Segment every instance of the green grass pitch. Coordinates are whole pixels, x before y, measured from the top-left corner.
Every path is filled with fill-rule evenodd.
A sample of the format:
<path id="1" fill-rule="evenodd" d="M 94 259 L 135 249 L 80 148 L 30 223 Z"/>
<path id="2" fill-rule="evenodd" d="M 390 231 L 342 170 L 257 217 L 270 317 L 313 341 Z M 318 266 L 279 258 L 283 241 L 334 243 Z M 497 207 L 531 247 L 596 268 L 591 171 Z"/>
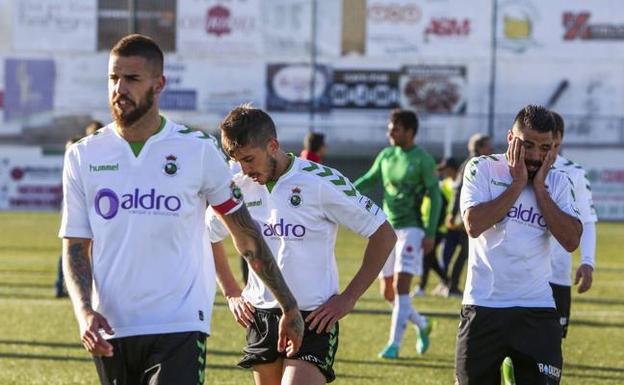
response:
<path id="1" fill-rule="evenodd" d="M 60 216 L 53 213 L 0 213 L 0 384 L 97 384 L 95 370 L 89 356 L 80 345 L 77 326 L 68 300 L 53 298 L 53 285 L 60 241 L 56 238 Z M 336 360 L 337 384 L 423 384 L 452 384 L 454 379 L 453 365 L 456 328 L 458 324 L 459 300 L 427 296 L 413 301 L 417 308 L 435 319 L 431 348 L 423 357 L 415 353 L 415 333 L 411 327 L 406 333 L 400 359 L 391 362 L 379 359 L 375 356 L 387 341 L 390 318 L 389 308 L 379 295 L 376 283 L 360 300 L 354 312 L 341 321 L 340 343 Z M 624 224 L 602 223 L 598 227 L 597 268 L 593 289 L 584 295 L 573 294 L 572 321 L 567 339 L 564 343 L 564 367 L 562 384 L 624 384 L 624 263 L 617 249 L 623 245 Z M 222 296 L 218 293 L 213 318 L 213 334 L 208 340 L 206 384 L 252 384 L 251 373 L 235 367 L 244 339 L 244 330 L 234 322 Z M 337 254 L 343 288 L 360 264 L 365 241 L 347 231 L 341 231 L 338 239 Z M 238 259 L 233 257 L 231 264 L 238 277 Z M 436 278 L 432 276 L 428 289 L 435 287 Z"/>

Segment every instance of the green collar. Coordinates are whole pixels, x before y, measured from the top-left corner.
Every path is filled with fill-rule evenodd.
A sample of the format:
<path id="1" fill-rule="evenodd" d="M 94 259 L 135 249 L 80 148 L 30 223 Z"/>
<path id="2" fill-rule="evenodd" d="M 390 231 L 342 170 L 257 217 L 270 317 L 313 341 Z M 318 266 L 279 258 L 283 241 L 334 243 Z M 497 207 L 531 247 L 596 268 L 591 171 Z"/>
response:
<path id="1" fill-rule="evenodd" d="M 138 141 L 134 142 L 128 142 L 136 158 L 137 157 L 138 157 L 140 153 L 146 142 L 147 141 Z M 159 128 L 149 137 L 151 137 L 161 132 L 164 127 L 166 123 L 166 119 L 161 115 L 160 118 L 161 120 Z"/>

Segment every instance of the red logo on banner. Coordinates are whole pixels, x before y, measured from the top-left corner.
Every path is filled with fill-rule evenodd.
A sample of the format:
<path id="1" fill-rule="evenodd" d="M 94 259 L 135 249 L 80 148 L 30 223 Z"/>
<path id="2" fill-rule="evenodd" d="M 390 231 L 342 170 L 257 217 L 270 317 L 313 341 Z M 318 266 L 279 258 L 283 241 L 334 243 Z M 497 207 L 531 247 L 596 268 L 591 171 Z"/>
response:
<path id="1" fill-rule="evenodd" d="M 13 180 L 17 181 L 21 180 L 24 176 L 25 173 L 24 170 L 18 167 L 16 167 L 11 170 L 11 176 Z"/>
<path id="2" fill-rule="evenodd" d="M 456 36 L 469 36 L 471 24 L 469 19 L 463 19 L 463 20 L 452 18 L 440 17 L 442 18 L 432 18 L 425 31 L 425 36 L 434 35 L 443 37 Z"/>
<path id="3" fill-rule="evenodd" d="M 573 40 L 577 38 L 586 39 L 590 37 L 590 32 L 588 22 L 591 16 L 590 12 L 584 12 L 576 14 L 569 12 L 565 12 L 563 15 L 563 24 L 565 29 L 564 40 Z"/>
<path id="4" fill-rule="evenodd" d="M 222 35 L 231 33 L 230 25 L 230 20 L 231 14 L 230 10 L 220 5 L 218 5 L 208 9 L 206 13 L 206 18 L 205 29 L 208 34 L 213 34 L 218 37 Z"/>

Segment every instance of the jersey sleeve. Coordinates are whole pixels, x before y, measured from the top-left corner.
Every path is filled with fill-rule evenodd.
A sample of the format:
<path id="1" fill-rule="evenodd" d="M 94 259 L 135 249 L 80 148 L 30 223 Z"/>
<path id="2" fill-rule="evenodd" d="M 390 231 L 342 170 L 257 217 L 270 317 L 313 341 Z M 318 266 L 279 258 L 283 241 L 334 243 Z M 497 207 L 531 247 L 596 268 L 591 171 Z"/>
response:
<path id="1" fill-rule="evenodd" d="M 463 182 L 460 194 L 460 209 L 462 216 L 470 208 L 489 201 L 491 200 L 488 183 L 488 169 L 486 163 L 488 161 L 475 157 L 469 161 L 464 169 Z"/>
<path id="2" fill-rule="evenodd" d="M 226 162 L 214 144 L 210 140 L 204 147 L 204 158 L 203 181 L 200 193 L 203 195 L 213 209 L 218 213 L 223 215 L 231 213 L 237 210 L 242 206 L 243 201 L 241 191 L 232 180 L 232 175 Z"/>
<path id="3" fill-rule="evenodd" d="M 62 216 L 61 224 L 59 232 L 59 237 L 70 238 L 92 238 L 93 235 L 89 220 L 87 202 L 79 166 L 78 152 L 74 144 L 65 154 L 63 172 L 63 193 Z"/>
<path id="4" fill-rule="evenodd" d="M 208 233 L 209 239 L 211 243 L 222 242 L 229 234 L 229 233 L 226 227 L 217 216 L 212 208 L 208 208 L 206 211 L 206 226 Z"/>
<path id="5" fill-rule="evenodd" d="M 381 180 L 381 161 L 383 157 L 384 152 L 381 152 L 376 158 L 373 163 L 370 169 L 363 175 L 357 179 L 354 183 L 355 188 L 360 191 L 366 193 L 373 189 L 377 183 Z"/>
<path id="6" fill-rule="evenodd" d="M 422 174 L 424 183 L 427 189 L 427 194 L 430 199 L 429 219 L 426 227 L 425 232 L 428 237 L 434 237 L 437 231 L 440 218 L 440 211 L 442 204 L 442 200 L 438 177 L 437 177 L 435 161 L 431 156 L 427 156 L 422 163 Z"/>
<path id="7" fill-rule="evenodd" d="M 386 215 L 372 200 L 359 193 L 347 178 L 337 173 L 335 180 L 344 181 L 344 185 L 336 186 L 332 184 L 320 182 L 320 208 L 327 219 L 332 222 L 341 224 L 362 236 L 368 238 L 386 221 Z"/>
<path id="8" fill-rule="evenodd" d="M 574 181 L 574 188 L 576 195 L 577 206 L 580 214 L 580 218 L 583 223 L 593 222 L 597 222 L 597 218 L 594 206 L 590 183 L 586 176 L 585 171 L 581 168 L 577 169 L 576 177 Z"/>
<path id="9" fill-rule="evenodd" d="M 567 172 L 563 171 L 558 171 L 557 179 L 555 179 L 552 188 L 551 197 L 560 209 L 569 215 L 580 220 L 580 214 L 576 202 L 576 195 L 574 185 L 574 183 Z"/>

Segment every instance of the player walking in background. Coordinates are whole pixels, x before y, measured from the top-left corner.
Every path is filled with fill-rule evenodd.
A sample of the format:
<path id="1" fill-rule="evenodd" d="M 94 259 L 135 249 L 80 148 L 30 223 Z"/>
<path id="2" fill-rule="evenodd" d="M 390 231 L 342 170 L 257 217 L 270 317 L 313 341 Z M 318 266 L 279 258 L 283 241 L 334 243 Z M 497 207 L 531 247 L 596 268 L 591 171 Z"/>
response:
<path id="1" fill-rule="evenodd" d="M 241 298 L 229 299 L 236 305 L 233 313 L 238 322 L 247 327 L 247 345 L 239 366 L 253 369 L 255 384 L 322 384 L 334 380 L 333 362 L 338 344 L 338 321 L 350 312 L 357 301 L 375 279 L 397 239 L 383 212 L 372 201 L 361 195 L 342 174 L 335 170 L 285 153 L 280 147 L 273 120 L 263 111 L 245 104 L 232 110 L 220 124 L 223 147 L 230 156 L 241 164 L 242 172 L 234 176 L 245 197 L 245 204 L 260 227 L 267 243 L 274 253 L 279 267 L 299 304 L 306 324 L 302 347 L 293 357 L 284 357 L 277 348 L 276 335 L 280 311 L 275 300 L 255 273 L 251 273 Z M 334 250 L 338 228 L 341 224 L 369 239 L 360 268 L 345 289 L 340 293 Z"/>
<path id="2" fill-rule="evenodd" d="M 101 384 L 198 384 L 204 381 L 205 339 L 209 332 L 213 298 L 208 290 L 205 260 L 212 259 L 204 254 L 204 215 L 207 201 L 223 219 L 232 233 L 236 245 L 278 299 L 284 315 L 280 325 L 280 349 L 286 349 L 289 355 L 296 353 L 301 341 L 303 324 L 296 301 L 284 281 L 269 250 L 244 205 L 226 164 L 208 136 L 171 122 L 158 114 L 159 96 L 165 85 L 162 51 L 154 41 L 142 35 L 130 35 L 121 39 L 112 49 L 109 60 L 109 102 L 114 122 L 72 146 L 65 156 L 63 181 L 65 202 L 60 234 L 63 239 L 63 263 L 68 289 L 79 325 L 83 346 L 93 355 Z"/>
<path id="3" fill-rule="evenodd" d="M 553 135 L 555 124 L 551 115 L 544 107 L 526 106 L 516 116 L 512 127 L 508 134 L 508 149 L 506 153 L 473 158 L 465 169 L 461 200 L 461 210 L 470 240 L 469 264 L 456 349 L 456 376 L 458 385 L 474 384 L 484 385 L 500 383 L 500 366 L 506 355 L 513 360 L 516 378 L 520 384 L 559 384 L 562 365 L 560 328 L 551 289 L 548 283 L 550 266 L 549 255 L 551 240 L 556 240 L 568 251 L 572 251 L 578 246 L 582 229 L 574 203 L 572 187 L 565 172 L 551 168 L 556 156 Z"/>
<path id="4" fill-rule="evenodd" d="M 574 285 L 578 284 L 578 293 L 584 293 L 590 289 L 593 281 L 593 271 L 595 267 L 596 229 L 597 216 L 594 208 L 590 184 L 584 169 L 580 166 L 558 154 L 554 166 L 567 172 L 572 180 L 577 204 L 580 214 L 580 218 L 583 224 L 583 232 L 580 242 L 580 250 L 581 260 L 575 274 Z M 558 242 L 553 245 L 551 262 L 552 274 L 550 281 L 562 328 L 562 338 L 566 337 L 570 317 L 572 274 L 572 255 L 562 247 Z M 555 121 L 554 142 L 555 151 L 559 152 L 562 144 L 564 133 L 564 122 L 561 116 L 555 112 L 551 112 Z"/>
<path id="5" fill-rule="evenodd" d="M 323 134 L 319 133 L 309 132 L 305 137 L 303 142 L 304 146 L 303 150 L 301 151 L 300 158 L 310 160 L 318 163 L 322 163 L 322 159 L 324 156 L 326 151 L 325 138 Z"/>
<path id="6" fill-rule="evenodd" d="M 417 326 L 417 352 L 422 355 L 428 348 L 432 322 L 420 314 L 413 308 L 409 294 L 412 277 L 421 274 L 423 253 L 428 253 L 433 249 L 441 203 L 441 198 L 435 169 L 436 165 L 434 159 L 414 142 L 418 129 L 418 118 L 412 111 L 395 109 L 391 112 L 388 125 L 388 137 L 391 145 L 380 152 L 369 170 L 354 183 L 356 187 L 365 193 L 381 183 L 383 190 L 383 208 L 398 237 L 397 245 L 384 265 L 380 279 L 381 290 L 385 299 L 393 305 L 390 333 L 388 344 L 379 354 L 381 358 L 397 358 L 408 320 Z M 421 204 L 426 193 L 431 199 L 430 221 L 425 229 L 421 216 Z"/>
<path id="7" fill-rule="evenodd" d="M 468 258 L 468 236 L 463 224 L 463 220 L 460 210 L 460 196 L 463 184 L 465 166 L 474 157 L 493 154 L 490 137 L 480 133 L 476 133 L 471 136 L 467 144 L 469 156 L 460 166 L 454 182 L 454 196 L 450 204 L 450 210 L 445 219 L 447 231 L 443 252 L 443 264 L 447 277 L 450 270 L 449 285 L 449 296 L 454 296 L 460 297 L 464 294 L 459 287 L 459 284 L 465 262 Z M 451 266 L 452 257 L 458 248 L 457 256 Z"/>

